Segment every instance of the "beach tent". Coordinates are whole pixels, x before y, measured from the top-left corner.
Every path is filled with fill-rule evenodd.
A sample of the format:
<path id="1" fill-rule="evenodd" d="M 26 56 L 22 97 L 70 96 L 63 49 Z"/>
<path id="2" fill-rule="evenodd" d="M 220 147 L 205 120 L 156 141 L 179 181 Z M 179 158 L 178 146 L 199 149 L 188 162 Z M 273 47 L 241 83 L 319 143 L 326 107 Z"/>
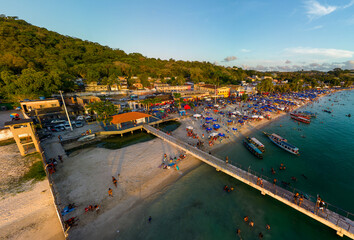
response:
<path id="1" fill-rule="evenodd" d="M 197 118 L 201 117 L 201 114 L 194 114 L 193 117 Z"/>

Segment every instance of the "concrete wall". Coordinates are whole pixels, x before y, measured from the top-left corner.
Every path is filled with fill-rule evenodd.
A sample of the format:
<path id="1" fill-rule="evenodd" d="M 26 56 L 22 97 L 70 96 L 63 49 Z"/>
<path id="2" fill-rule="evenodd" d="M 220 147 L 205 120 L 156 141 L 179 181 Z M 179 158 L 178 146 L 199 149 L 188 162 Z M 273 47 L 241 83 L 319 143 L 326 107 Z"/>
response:
<path id="1" fill-rule="evenodd" d="M 2 128 L 4 129 L 0 129 L 0 141 L 1 141 L 13 138 L 13 135 L 10 129 L 8 128 Z"/>

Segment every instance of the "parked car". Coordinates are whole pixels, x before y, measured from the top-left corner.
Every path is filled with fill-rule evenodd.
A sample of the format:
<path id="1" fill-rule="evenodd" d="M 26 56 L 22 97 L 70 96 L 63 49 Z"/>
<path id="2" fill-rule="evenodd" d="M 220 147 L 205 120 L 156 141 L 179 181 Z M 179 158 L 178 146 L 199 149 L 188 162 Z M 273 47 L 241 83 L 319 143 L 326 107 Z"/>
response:
<path id="1" fill-rule="evenodd" d="M 75 125 L 77 128 L 82 127 L 83 127 L 83 122 L 81 121 L 77 121 L 76 120 Z"/>
<path id="2" fill-rule="evenodd" d="M 65 120 L 56 119 L 54 120 L 53 120 L 49 123 L 54 124 L 64 124 L 65 122 Z"/>
<path id="3" fill-rule="evenodd" d="M 79 121 L 83 121 L 84 120 L 84 116 L 81 115 L 77 117 L 76 120 Z"/>
<path id="4" fill-rule="evenodd" d="M 65 131 L 65 127 L 64 124 L 58 124 L 60 125 L 56 125 L 50 128 L 50 129 L 52 132 L 56 132 Z"/>

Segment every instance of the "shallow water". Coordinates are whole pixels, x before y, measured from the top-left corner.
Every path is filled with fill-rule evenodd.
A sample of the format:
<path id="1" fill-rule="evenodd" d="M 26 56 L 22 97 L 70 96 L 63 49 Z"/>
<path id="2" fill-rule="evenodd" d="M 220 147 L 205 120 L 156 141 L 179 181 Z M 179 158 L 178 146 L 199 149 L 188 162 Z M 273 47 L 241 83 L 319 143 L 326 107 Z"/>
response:
<path id="1" fill-rule="evenodd" d="M 130 217 L 136 218 L 133 225 L 121 231 L 117 239 L 258 239 L 259 232 L 263 233 L 265 239 L 344 239 L 336 236 L 335 231 L 316 221 L 267 196 L 262 196 L 259 192 L 244 184 L 204 164 L 186 175 L 155 200 L 148 203 L 146 208 L 139 214 Z M 217 153 L 220 157 L 229 156 L 230 161 L 239 163 L 247 168 L 260 172 L 272 178 L 277 178 L 279 182 L 283 181 L 290 182 L 291 186 L 302 190 L 310 195 L 320 194 L 323 199 L 346 210 L 353 212 L 354 187 L 352 183 L 354 168 L 354 158 L 352 152 L 354 148 L 354 117 L 349 118 L 344 115 L 349 113 L 354 114 L 354 91 L 345 91 L 321 98 L 318 102 L 304 108 L 318 113 L 318 117 L 309 125 L 299 124 L 286 116 L 266 126 L 264 130 L 271 133 L 277 133 L 294 145 L 300 148 L 301 157 L 294 156 L 277 147 L 272 143 L 260 132 L 254 132 L 251 136 L 256 136 L 266 147 L 266 152 L 263 160 L 258 159 L 248 152 L 240 142 L 220 148 Z M 246 215 L 255 222 L 255 227 L 251 228 L 242 221 Z M 235 187 L 235 191 L 228 193 L 224 192 L 222 187 L 226 184 Z M 333 115 L 321 111 L 327 107 L 333 108 Z M 287 168 L 284 172 L 279 170 L 280 163 L 284 163 Z M 271 166 L 278 172 L 273 176 L 270 171 Z M 268 223 L 272 227 L 268 232 L 264 227 Z M 237 236 L 236 232 L 237 228 L 241 229 L 241 237 Z M 295 183 L 289 178 L 295 176 L 299 180 Z M 147 222 L 148 216 L 152 216 L 152 223 Z M 333 102 L 337 98 L 339 102 Z"/>

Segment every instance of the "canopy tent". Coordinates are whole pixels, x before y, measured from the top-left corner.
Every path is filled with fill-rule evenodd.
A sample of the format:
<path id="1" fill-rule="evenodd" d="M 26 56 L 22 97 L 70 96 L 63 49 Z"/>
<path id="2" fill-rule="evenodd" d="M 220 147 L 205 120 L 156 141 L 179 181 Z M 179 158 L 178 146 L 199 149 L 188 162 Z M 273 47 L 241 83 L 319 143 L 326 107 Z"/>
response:
<path id="1" fill-rule="evenodd" d="M 201 114 L 194 114 L 193 117 L 198 118 L 202 116 Z"/>
<path id="2" fill-rule="evenodd" d="M 193 128 L 194 127 L 190 126 L 185 127 L 190 130 L 193 130 Z"/>
<path id="3" fill-rule="evenodd" d="M 184 106 L 185 111 L 186 110 L 190 110 L 191 108 L 188 104 Z"/>

